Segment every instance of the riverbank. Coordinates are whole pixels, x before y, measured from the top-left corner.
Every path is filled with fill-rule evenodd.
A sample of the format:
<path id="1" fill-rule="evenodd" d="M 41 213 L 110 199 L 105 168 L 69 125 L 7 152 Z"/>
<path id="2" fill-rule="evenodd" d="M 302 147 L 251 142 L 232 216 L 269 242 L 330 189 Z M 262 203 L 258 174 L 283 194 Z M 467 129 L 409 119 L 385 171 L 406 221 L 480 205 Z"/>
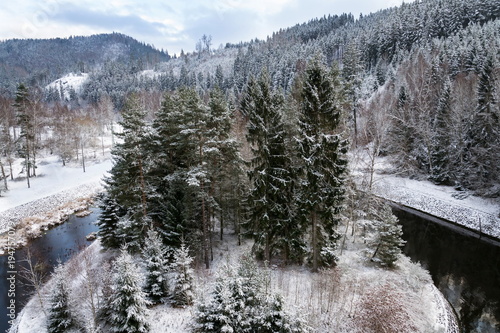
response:
<path id="1" fill-rule="evenodd" d="M 474 231 L 479 235 L 483 234 L 500 241 L 500 198 L 481 198 L 464 191 L 459 191 L 450 186 L 439 186 L 425 180 L 412 179 L 398 176 L 388 158 L 381 157 L 375 159 L 371 192 L 378 196 L 403 206 L 409 207 Z M 370 163 L 365 151 L 361 150 L 351 156 L 351 168 L 356 184 L 365 190 L 369 190 L 368 186 L 370 177 Z"/>
<path id="2" fill-rule="evenodd" d="M 112 163 L 108 153 L 104 156 L 88 160 L 85 173 L 76 161 L 63 166 L 56 156 L 39 157 L 38 176 L 30 178 L 30 188 L 27 187 L 25 180 L 20 177 L 8 181 L 9 191 L 2 193 L 0 200 L 0 249 L 23 246 L 30 239 L 38 237 L 47 229 L 64 222 L 71 214 L 87 209 L 93 199 L 102 189 L 102 179 L 111 167 Z M 22 160 L 18 160 L 13 165 L 14 174 L 20 175 Z"/>
<path id="3" fill-rule="evenodd" d="M 366 321 L 362 313 L 376 307 L 371 316 L 383 316 L 367 320 L 382 320 L 392 328 L 396 327 L 401 332 L 427 333 L 434 332 L 458 333 L 455 319 L 442 295 L 433 285 L 429 274 L 417 264 L 412 263 L 408 258 L 402 257 L 394 270 L 383 269 L 369 263 L 360 251 L 361 243 L 350 243 L 349 247 L 340 258 L 337 268 L 314 273 L 302 266 L 277 267 L 273 266 L 268 268 L 270 293 L 279 292 L 283 297 L 286 309 L 306 321 L 311 328 L 311 332 L 362 332 Z M 71 310 L 84 324 L 91 318 L 90 308 L 81 305 L 87 296 L 83 293 L 85 278 L 85 262 L 89 262 L 88 271 L 102 273 L 106 264 L 117 252 L 104 251 L 98 240 L 89 247 L 69 261 L 67 271 L 71 282 L 70 293 L 79 302 L 73 302 Z M 195 268 L 195 291 L 197 301 L 201 301 L 209 296 L 214 287 L 215 281 L 226 264 L 237 265 L 242 255 L 249 252 L 253 244 L 248 240 L 244 240 L 241 246 L 237 245 L 237 237 L 233 234 L 225 234 L 223 242 L 216 241 L 214 250 L 215 258 L 209 270 L 202 268 Z M 190 332 L 196 305 L 180 309 L 174 308 L 168 303 L 149 308 L 148 317 L 152 332 L 181 333 Z M 14 327 L 15 333 L 45 333 L 45 318 L 39 302 L 33 297 L 19 315 Z M 50 281 L 43 287 L 42 294 L 48 295 L 52 286 Z M 136 257 L 137 263 L 141 263 L 141 257 Z"/>
<path id="4" fill-rule="evenodd" d="M 102 186 L 98 183 L 88 183 L 54 195 L 48 196 L 2 212 L 0 218 L 0 225 L 5 231 L 0 236 L 0 255 L 4 255 L 9 250 L 22 247 L 26 245 L 28 241 L 42 236 L 44 232 L 55 226 L 64 223 L 68 219 L 71 214 L 79 213 L 83 215 L 88 212 L 88 208 L 94 203 L 95 196 L 102 190 Z"/>

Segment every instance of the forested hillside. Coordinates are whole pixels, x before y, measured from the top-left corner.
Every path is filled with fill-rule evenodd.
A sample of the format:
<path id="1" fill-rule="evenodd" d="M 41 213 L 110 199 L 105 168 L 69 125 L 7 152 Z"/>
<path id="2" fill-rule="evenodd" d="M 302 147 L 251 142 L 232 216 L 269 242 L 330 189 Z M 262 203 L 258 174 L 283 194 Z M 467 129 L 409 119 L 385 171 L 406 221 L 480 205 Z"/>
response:
<path id="1" fill-rule="evenodd" d="M 85 156 L 107 155 L 105 140 L 110 139 L 113 166 L 103 181 L 105 192 L 100 195 L 99 242 L 107 253 L 116 257 L 116 270 L 106 269 L 107 280 L 96 282 L 97 307 L 85 315 L 92 327 L 145 331 L 151 323 L 145 314 L 147 305 L 166 303 L 181 308 L 193 305 L 191 261 L 209 270 L 225 236 L 240 245 L 248 241 L 256 258 L 277 265 L 299 265 L 320 272 L 336 266 L 344 249 L 354 257 L 347 261 L 378 268 L 394 268 L 401 254 L 402 229 L 389 207 L 371 195 L 373 176 L 365 183 L 356 177 L 348 162 L 362 154 L 369 162 L 365 170 L 354 170 L 373 175 L 376 158 L 384 157 L 390 173 L 456 187 L 457 190 L 490 198 L 500 196 L 500 2 L 496 0 L 419 0 L 357 18 L 350 14 L 329 15 L 271 33 L 267 40 L 253 40 L 212 48 L 210 36 L 202 35 L 194 50 L 174 57 L 118 33 L 50 40 L 11 40 L 0 42 L 0 194 L 8 190 L 8 180 L 23 179 L 29 188 L 31 177 L 36 177 L 40 155 L 57 155 L 62 166 L 74 161 L 85 168 Z M 198 306 L 194 316 L 193 331 L 251 331 L 251 327 L 274 327 L 272 331 L 305 332 L 309 329 L 283 311 L 283 301 L 258 293 L 265 280 L 253 281 L 253 262 L 243 263 L 237 272 L 229 270 L 216 284 L 213 301 Z M 353 326 L 363 332 L 382 318 L 394 326 L 391 331 L 430 332 L 411 315 L 411 308 L 398 303 L 398 294 L 380 286 L 376 296 L 365 300 L 353 291 L 342 303 L 343 318 L 335 326 L 351 333 Z M 371 321 L 352 314 L 351 310 L 366 306 L 367 314 L 389 295 L 398 306 Z M 54 294 L 53 304 L 66 302 L 69 296 Z M 326 331 L 331 319 L 313 319 Z M 135 297 L 120 293 L 125 280 Z M 54 306 L 49 323 L 60 321 Z M 340 284 L 348 269 L 332 277 Z M 225 299 L 241 297 L 240 307 Z M 145 290 L 141 290 L 141 275 L 147 274 Z M 175 276 L 174 285 L 169 288 L 167 276 Z M 139 268 L 136 258 L 143 257 L 146 263 Z M 328 310 L 336 298 L 328 296 Z M 274 313 L 277 317 L 265 317 L 261 313 Z M 127 311 L 133 308 L 133 321 Z"/>
<path id="2" fill-rule="evenodd" d="M 155 49 L 151 46 L 141 43 L 130 37 L 117 33 L 94 35 L 88 37 L 78 36 L 67 38 L 41 39 L 13 39 L 0 42 L 0 94 L 4 96 L 13 96 L 17 85 L 21 82 L 31 86 L 38 86 L 43 87 L 52 81 L 70 72 L 87 72 L 100 69 L 105 62 L 114 61 L 127 64 L 127 66 L 146 67 L 169 59 L 169 54 Z"/>

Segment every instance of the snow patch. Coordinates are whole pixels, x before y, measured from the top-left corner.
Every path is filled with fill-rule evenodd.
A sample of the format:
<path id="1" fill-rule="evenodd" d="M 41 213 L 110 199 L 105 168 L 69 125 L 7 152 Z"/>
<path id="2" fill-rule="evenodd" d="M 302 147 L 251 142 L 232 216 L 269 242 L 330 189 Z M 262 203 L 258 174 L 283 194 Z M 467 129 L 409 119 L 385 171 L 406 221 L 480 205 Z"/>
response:
<path id="1" fill-rule="evenodd" d="M 88 73 L 78 73 L 80 74 L 72 73 L 68 73 L 68 74 L 52 82 L 45 87 L 46 91 L 51 88 L 54 89 L 58 92 L 61 99 L 70 100 L 70 92 L 72 89 L 78 94 L 80 94 L 82 90 L 83 84 L 87 81 L 88 77 Z"/>

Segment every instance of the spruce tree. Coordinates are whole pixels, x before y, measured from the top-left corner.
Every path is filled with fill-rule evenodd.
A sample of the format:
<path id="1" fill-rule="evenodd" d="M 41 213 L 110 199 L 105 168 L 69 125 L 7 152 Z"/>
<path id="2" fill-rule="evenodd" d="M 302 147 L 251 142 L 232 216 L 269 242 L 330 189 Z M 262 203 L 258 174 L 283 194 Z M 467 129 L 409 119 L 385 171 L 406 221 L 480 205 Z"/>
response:
<path id="1" fill-rule="evenodd" d="M 378 211 L 375 216 L 377 227 L 376 247 L 372 257 L 372 261 L 378 262 L 381 266 L 385 266 L 390 268 L 394 267 L 396 261 L 398 260 L 402 253 L 401 248 L 406 242 L 402 238 L 402 229 L 401 225 L 398 225 L 398 219 L 392 212 L 391 208 L 385 203 Z"/>
<path id="2" fill-rule="evenodd" d="M 147 295 L 152 303 L 155 304 L 163 302 L 168 295 L 169 289 L 167 277 L 167 255 L 165 247 L 164 247 L 161 239 L 156 231 L 152 229 L 148 230 L 143 251 L 143 256 L 146 266 L 146 279 L 144 288 Z"/>
<path id="3" fill-rule="evenodd" d="M 193 281 L 194 281 L 193 272 L 191 265 L 193 258 L 189 254 L 189 250 L 183 243 L 180 248 L 176 250 L 174 257 L 174 261 L 171 268 L 175 271 L 176 275 L 173 288 L 172 301 L 173 305 L 177 307 L 184 307 L 192 305 L 194 300 Z"/>
<path id="4" fill-rule="evenodd" d="M 179 144 L 181 128 L 183 121 L 183 116 L 179 106 L 178 96 L 165 94 L 161 107 L 157 114 L 152 126 L 153 130 L 151 138 L 151 154 L 155 156 L 150 168 L 148 177 L 150 177 L 154 192 L 150 203 L 152 220 L 166 244 L 173 247 L 180 247 L 182 236 L 186 237 L 189 232 L 188 218 L 185 209 L 188 194 L 183 174 L 185 167 L 185 156 L 186 152 Z"/>
<path id="5" fill-rule="evenodd" d="M 131 251 L 138 251 L 143 241 L 147 227 L 150 222 L 148 215 L 148 198 L 151 192 L 146 179 L 149 164 L 148 157 L 148 151 L 149 147 L 147 143 L 148 134 L 144 111 L 137 96 L 131 95 L 126 102 L 125 109 L 122 114 L 123 119 L 120 123 L 123 131 L 116 134 L 123 142 L 116 144 L 112 151 L 114 163 L 109 176 L 104 179 L 106 195 L 115 202 L 107 201 L 113 205 L 119 206 L 119 219 L 115 233 L 115 240 L 108 240 L 112 243 L 127 243 Z M 109 216 L 102 217 L 114 219 L 105 209 L 104 213 Z M 111 211 L 116 212 L 114 208 L 110 206 Z M 103 222 L 103 227 L 107 224 Z"/>
<path id="6" fill-rule="evenodd" d="M 113 292 L 111 296 L 111 301 L 108 322 L 110 331 L 120 333 L 139 333 L 149 332 L 149 324 L 147 320 L 147 307 L 149 303 L 142 289 L 143 278 L 139 269 L 135 263 L 132 257 L 125 248 L 122 248 L 120 255 L 116 260 L 115 264 L 112 287 L 113 287 Z"/>
<path id="7" fill-rule="evenodd" d="M 269 261 L 273 252 L 280 247 L 286 252 L 290 251 L 289 242 L 294 240 L 281 241 L 282 237 L 293 236 L 292 230 L 301 227 L 294 221 L 293 202 L 287 194 L 292 183 L 291 160 L 285 145 L 285 134 L 282 116 L 284 105 L 284 98 L 279 94 L 273 91 L 270 86 L 270 80 L 267 72 L 263 71 L 258 80 L 251 78 L 244 93 L 241 106 L 243 111 L 248 117 L 248 130 L 247 139 L 252 145 L 253 157 L 249 174 L 252 187 L 247 199 L 250 212 L 249 228 L 254 238 L 257 253 L 262 254 L 265 260 Z"/>
<path id="8" fill-rule="evenodd" d="M 342 129 L 342 114 L 340 108 L 341 101 L 332 83 L 331 75 L 316 57 L 307 67 L 302 92 L 302 99 L 299 134 L 297 140 L 299 146 L 298 156 L 302 173 L 301 186 L 301 207 L 310 226 L 311 238 L 311 259 L 313 271 L 315 271 L 321 266 L 334 264 L 336 260 L 334 252 L 339 237 L 336 228 L 339 221 L 339 214 L 342 208 L 345 191 L 344 184 L 347 171 L 347 158 L 348 142 L 343 138 Z"/>
<path id="9" fill-rule="evenodd" d="M 269 333 L 273 332 L 294 333 L 306 332 L 308 330 L 299 318 L 294 318 L 283 309 L 283 300 L 278 294 L 273 295 L 268 292 L 266 287 L 269 281 L 250 256 L 244 256 L 236 270 L 232 267 L 227 265 L 223 267 L 218 276 L 212 299 L 198 305 L 195 315 L 194 333 L 229 332 L 250 333 L 257 332 Z"/>
<path id="10" fill-rule="evenodd" d="M 437 106 L 437 114 L 434 123 L 434 133 L 432 145 L 433 150 L 431 154 L 431 162 L 430 179 L 437 184 L 450 184 L 451 179 L 450 174 L 450 153 L 449 126 L 451 114 L 450 103 L 451 84 L 448 79 L 444 84 L 443 90 Z"/>
<path id="11" fill-rule="evenodd" d="M 207 121 L 207 136 L 208 140 L 205 150 L 207 165 L 210 181 L 210 196 L 214 201 L 211 207 L 211 216 L 214 217 L 216 212 L 219 212 L 220 232 L 221 241 L 223 236 L 225 224 L 225 219 L 229 212 L 230 202 L 233 198 L 231 194 L 233 187 L 240 181 L 242 160 L 238 150 L 238 144 L 231 134 L 233 120 L 231 116 L 231 111 L 222 91 L 219 89 L 215 89 L 210 92 L 210 98 L 208 103 L 209 109 L 209 115 Z"/>
<path id="12" fill-rule="evenodd" d="M 500 180 L 500 170 L 498 161 L 500 156 L 500 149 L 498 148 L 500 144 L 500 113 L 498 110 L 498 103 L 496 99 L 494 67 L 495 63 L 493 57 L 489 56 L 486 60 L 484 64 L 481 68 L 477 90 L 477 106 L 473 116 L 468 134 L 468 142 L 466 155 L 469 165 L 464 178 L 466 185 L 474 189 L 479 189 L 490 186 Z"/>
<path id="13" fill-rule="evenodd" d="M 47 331 L 50 333 L 60 333 L 67 332 L 70 328 L 75 326 L 75 321 L 71 312 L 69 302 L 70 300 L 68 283 L 65 271 L 63 266 L 60 262 L 54 271 L 53 280 L 54 284 L 51 291 L 49 303 L 50 306 L 47 321 Z"/>
<path id="14" fill-rule="evenodd" d="M 99 217 L 96 223 L 99 229 L 97 234 L 100 238 L 101 243 L 104 248 L 117 248 L 121 245 L 120 240 L 116 233 L 118 226 L 120 213 L 120 209 L 116 202 L 108 193 L 105 193 L 100 196 L 99 201 L 99 207 L 101 210 Z"/>

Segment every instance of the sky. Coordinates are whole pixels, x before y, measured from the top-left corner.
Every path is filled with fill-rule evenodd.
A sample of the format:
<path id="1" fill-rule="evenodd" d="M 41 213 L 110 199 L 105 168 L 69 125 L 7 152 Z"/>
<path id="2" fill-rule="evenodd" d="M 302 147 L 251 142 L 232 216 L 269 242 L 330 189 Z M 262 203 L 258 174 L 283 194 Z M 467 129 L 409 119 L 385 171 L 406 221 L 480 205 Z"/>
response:
<path id="1" fill-rule="evenodd" d="M 140 1 L 134 0 L 22 0 L 20 1 L 3 1 L 0 11 L 0 40 L 15 38 L 50 38 L 89 35 L 103 33 L 120 32 L 157 48 L 168 51 L 170 55 L 179 54 L 181 50 L 192 52 L 203 35 L 212 37 L 212 49 L 228 43 L 236 43 L 257 38 L 265 39 L 276 31 L 326 15 L 339 15 L 343 13 L 352 13 L 355 18 L 386 8 L 400 5 L 403 1 L 410 2 L 414 0 L 144 0 Z"/>

